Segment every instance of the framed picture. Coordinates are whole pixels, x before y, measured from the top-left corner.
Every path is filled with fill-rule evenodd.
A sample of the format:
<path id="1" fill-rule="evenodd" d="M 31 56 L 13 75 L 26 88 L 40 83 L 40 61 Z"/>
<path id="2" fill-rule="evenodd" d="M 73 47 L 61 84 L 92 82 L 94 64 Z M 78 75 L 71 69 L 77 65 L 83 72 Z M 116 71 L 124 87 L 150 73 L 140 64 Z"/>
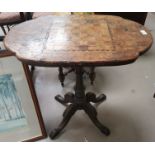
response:
<path id="1" fill-rule="evenodd" d="M 41 139 L 46 137 L 46 133 L 43 121 L 39 107 L 37 99 L 31 78 L 31 75 L 29 69 L 27 65 L 23 64 L 14 56 L 9 52 L 5 51 L 2 52 L 0 52 L 0 141 L 33 141 Z"/>

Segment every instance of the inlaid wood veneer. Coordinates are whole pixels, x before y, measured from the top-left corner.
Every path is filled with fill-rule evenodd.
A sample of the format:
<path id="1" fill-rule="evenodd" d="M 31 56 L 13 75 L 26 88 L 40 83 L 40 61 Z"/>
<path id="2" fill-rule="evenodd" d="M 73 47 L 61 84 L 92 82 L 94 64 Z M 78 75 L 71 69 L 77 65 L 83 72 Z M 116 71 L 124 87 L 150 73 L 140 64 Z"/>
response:
<path id="1" fill-rule="evenodd" d="M 90 65 L 100 66 L 113 65 L 121 65 L 129 63 L 135 61 L 139 55 L 146 51 L 151 47 L 152 41 L 152 37 L 149 31 L 143 26 L 135 22 L 121 18 L 116 16 L 80 15 L 70 15 L 68 16 L 50 16 L 42 17 L 29 21 L 23 23 L 18 25 L 11 29 L 11 30 L 6 37 L 4 43 L 6 48 L 13 52 L 20 60 L 30 64 L 41 66 L 74 65 L 80 64 L 85 66 Z"/>

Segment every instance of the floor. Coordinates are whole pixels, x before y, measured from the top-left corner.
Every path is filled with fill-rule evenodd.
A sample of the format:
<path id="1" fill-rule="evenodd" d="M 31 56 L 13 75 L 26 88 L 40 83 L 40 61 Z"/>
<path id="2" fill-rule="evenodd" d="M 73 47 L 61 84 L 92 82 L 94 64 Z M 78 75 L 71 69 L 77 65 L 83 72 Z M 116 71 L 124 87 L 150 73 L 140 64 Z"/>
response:
<path id="1" fill-rule="evenodd" d="M 103 92 L 107 95 L 107 100 L 99 105 L 97 108 L 98 112 L 98 117 L 100 121 L 111 129 L 111 135 L 107 137 L 100 133 L 100 132 L 92 123 L 89 119 L 87 115 L 82 111 L 78 111 L 73 117 L 68 125 L 64 130 L 61 135 L 54 140 L 47 138 L 41 141 L 47 142 L 51 141 L 56 142 L 75 142 L 73 141 L 83 142 L 87 141 L 91 142 L 93 141 L 98 142 L 139 141 L 141 142 L 146 141 L 155 141 L 155 98 L 152 97 L 155 91 L 155 73 L 154 69 L 155 63 L 155 44 L 153 44 L 152 48 L 144 55 L 139 58 L 135 63 L 128 65 L 124 66 L 112 67 L 100 67 L 96 68 L 96 78 L 95 82 L 93 86 L 90 85 L 88 77 L 84 76 L 84 80 L 86 87 L 86 91 L 91 90 L 99 94 Z M 65 108 L 54 100 L 54 96 L 58 94 L 64 94 L 68 91 L 73 90 L 75 77 L 72 73 L 66 77 L 65 86 L 66 87 L 62 88 L 57 78 L 58 72 L 57 68 L 36 68 L 33 78 L 39 102 L 45 125 L 48 133 L 58 125 L 62 118 L 62 114 Z M 147 18 L 146 25 L 152 32 L 153 36 L 155 36 L 155 14 L 149 13 Z"/>

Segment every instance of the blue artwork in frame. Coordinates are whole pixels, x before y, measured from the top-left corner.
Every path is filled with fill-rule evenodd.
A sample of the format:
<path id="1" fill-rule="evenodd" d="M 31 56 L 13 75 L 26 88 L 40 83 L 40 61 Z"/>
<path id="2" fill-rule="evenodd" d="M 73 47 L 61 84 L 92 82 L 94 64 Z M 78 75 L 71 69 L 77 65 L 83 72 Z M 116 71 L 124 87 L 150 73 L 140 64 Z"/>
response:
<path id="1" fill-rule="evenodd" d="M 5 52 L 0 52 L 0 142 L 13 141 L 33 141 L 41 139 L 46 137 L 47 136 L 43 120 L 41 114 L 38 101 L 37 98 L 31 77 L 31 74 L 27 65 L 26 64 L 22 64 L 13 54 L 7 51 L 3 51 Z"/>
<path id="2" fill-rule="evenodd" d="M 18 95 L 16 87 L 11 74 L 7 74 L 5 75 L 0 75 L 0 133 L 3 132 L 10 130 L 16 129 L 27 125 L 26 116 L 23 110 L 21 101 Z"/>

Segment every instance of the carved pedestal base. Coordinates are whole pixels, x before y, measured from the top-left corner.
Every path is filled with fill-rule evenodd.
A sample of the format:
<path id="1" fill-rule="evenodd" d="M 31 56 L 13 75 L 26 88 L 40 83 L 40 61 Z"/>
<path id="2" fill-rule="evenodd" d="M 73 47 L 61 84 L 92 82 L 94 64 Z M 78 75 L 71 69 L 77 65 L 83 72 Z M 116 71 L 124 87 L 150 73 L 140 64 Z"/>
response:
<path id="1" fill-rule="evenodd" d="M 59 126 L 54 130 L 50 133 L 50 138 L 53 139 L 62 131 L 69 121 L 74 114 L 77 110 L 84 110 L 95 125 L 102 133 L 108 136 L 110 134 L 110 130 L 99 122 L 97 118 L 97 113 L 96 109 L 92 106 L 90 102 L 97 104 L 105 100 L 106 98 L 107 97 L 103 94 L 102 94 L 97 97 L 96 96 L 94 93 L 90 92 L 89 92 L 85 94 L 82 75 L 83 75 L 83 71 L 82 67 L 77 67 L 75 68 L 76 74 L 76 79 L 75 94 L 71 93 L 68 93 L 64 95 L 64 97 L 57 95 L 55 98 L 58 102 L 67 107 L 63 114 L 63 119 Z"/>

